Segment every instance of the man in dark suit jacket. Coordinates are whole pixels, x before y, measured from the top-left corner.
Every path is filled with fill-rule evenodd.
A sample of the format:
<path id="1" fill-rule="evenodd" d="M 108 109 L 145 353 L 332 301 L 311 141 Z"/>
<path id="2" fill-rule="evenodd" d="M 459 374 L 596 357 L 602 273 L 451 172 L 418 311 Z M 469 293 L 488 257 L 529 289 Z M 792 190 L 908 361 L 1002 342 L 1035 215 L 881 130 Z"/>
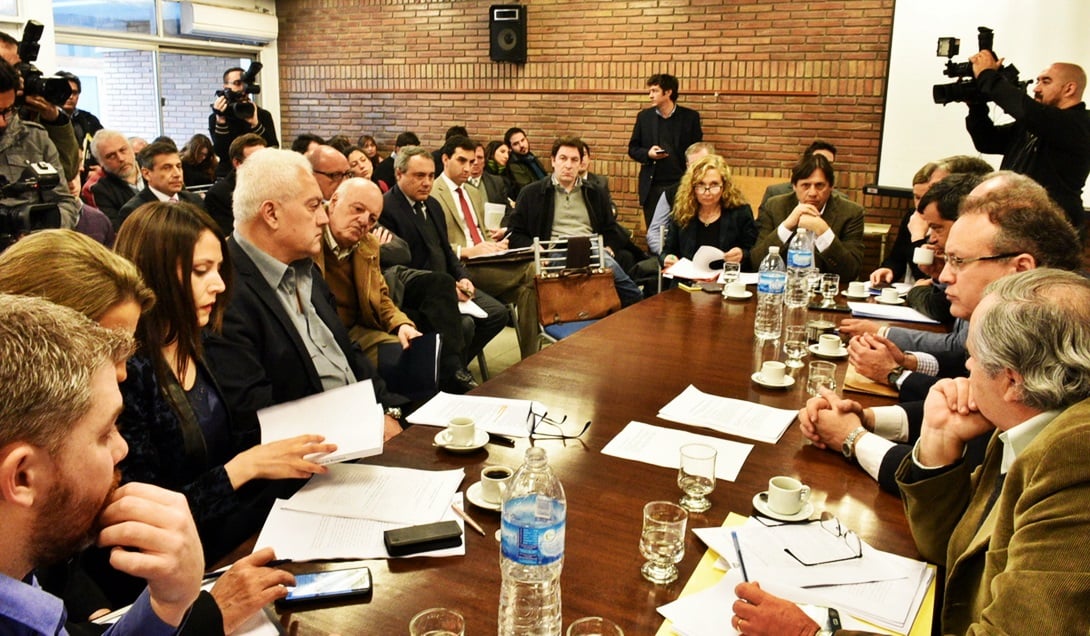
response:
<path id="1" fill-rule="evenodd" d="M 93 201 L 86 201 L 99 209 L 110 219 L 116 232 L 121 223 L 120 210 L 131 198 L 143 188 L 143 184 L 133 151 L 127 138 L 118 131 L 104 129 L 97 132 L 91 141 L 91 152 L 102 168 L 104 175 L 88 187 Z"/>
<path id="2" fill-rule="evenodd" d="M 193 204 L 203 209 L 203 199 L 197 195 L 184 190 L 184 184 L 181 159 L 175 146 L 164 142 L 153 142 L 144 148 L 139 154 L 137 159 L 146 185 L 143 190 L 129 199 L 120 209 L 118 215 L 119 223 L 123 223 L 134 210 L 145 203 L 160 201 L 182 201 Z"/>
<path id="3" fill-rule="evenodd" d="M 863 256 L 864 211 L 861 206 L 832 192 L 835 179 L 832 166 L 823 155 L 813 154 L 797 162 L 792 173 L 793 193 L 770 198 L 758 215 L 758 240 L 751 253 L 752 266 L 756 271 L 772 245 L 780 247 L 781 255 L 786 255 L 785 246 L 801 226 L 815 234 L 815 262 L 821 271 L 840 275 L 843 282 L 856 280 L 860 272 Z"/>
<path id="4" fill-rule="evenodd" d="M 475 287 L 465 267 L 451 248 L 443 210 L 437 201 L 430 196 L 435 176 L 435 167 L 429 151 L 419 146 L 406 146 L 399 149 L 395 165 L 396 185 L 384 195 L 383 213 L 379 222 L 408 244 L 412 259 L 406 265 L 413 269 L 447 273 L 455 280 L 459 301 L 472 300 L 486 315 L 473 317 L 473 332 L 467 339 L 465 354 L 467 362 L 477 356 L 487 343 L 499 333 L 507 323 L 508 313 L 505 307 L 495 299 Z"/>
<path id="5" fill-rule="evenodd" d="M 668 74 L 656 74 L 648 79 L 647 84 L 652 105 L 638 114 L 629 144 L 628 155 L 641 164 L 639 175 L 639 199 L 644 211 L 645 223 L 649 226 L 656 206 L 663 192 L 670 187 L 679 183 L 686 167 L 684 153 L 692 144 L 702 141 L 703 136 L 699 112 L 677 105 L 679 83 L 676 77 Z"/>
<path id="6" fill-rule="evenodd" d="M 228 247 L 235 273 L 232 296 L 224 316 L 222 333 L 209 335 L 205 343 L 206 357 L 223 391 L 227 405 L 237 422 L 257 428 L 257 410 L 367 379 L 373 382 L 376 399 L 388 410 L 385 423 L 387 439 L 401 430 L 390 409 L 407 403 L 404 397 L 390 393 L 361 351 L 352 342 L 338 316 L 332 295 L 311 258 L 320 253 L 324 227 L 328 222 L 321 193 L 305 157 L 287 150 L 269 149 L 251 156 L 238 172 L 235 200 L 237 225 Z"/>

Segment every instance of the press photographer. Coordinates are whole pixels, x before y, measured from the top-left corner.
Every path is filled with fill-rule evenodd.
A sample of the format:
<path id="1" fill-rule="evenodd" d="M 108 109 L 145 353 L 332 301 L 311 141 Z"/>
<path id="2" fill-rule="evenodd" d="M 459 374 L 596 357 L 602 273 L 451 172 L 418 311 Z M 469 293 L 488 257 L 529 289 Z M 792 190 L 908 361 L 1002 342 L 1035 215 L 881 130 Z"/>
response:
<path id="1" fill-rule="evenodd" d="M 220 178 L 231 172 L 231 162 L 229 152 L 231 143 L 242 134 L 251 133 L 261 136 L 269 147 L 279 147 L 274 121 L 270 113 L 254 104 L 249 96 L 260 93 L 260 87 L 256 82 L 256 77 L 263 66 L 258 62 L 253 62 L 246 71 L 239 67 L 228 69 L 223 76 L 223 89 L 216 92 L 216 99 L 212 106 L 213 113 L 209 116 L 209 129 L 215 151 L 219 159 L 216 176 Z"/>
<path id="2" fill-rule="evenodd" d="M 1082 100 L 1087 81 L 1086 71 L 1074 64 L 1056 62 L 1040 73 L 1034 85 L 1032 98 L 1026 94 L 1024 85 L 1018 84 L 1017 73 L 1004 72 L 1003 61 L 989 47 L 976 53 L 969 59 L 979 99 L 966 99 L 969 109 L 966 126 L 976 149 L 983 153 L 1004 155 L 1000 168 L 1027 175 L 1045 187 L 1054 200 L 1062 206 L 1074 226 L 1079 229 L 1083 223 L 1082 189 L 1090 172 L 1090 117 Z M 993 102 L 1014 119 L 1013 123 L 998 126 L 990 119 L 988 102 Z"/>
<path id="3" fill-rule="evenodd" d="M 52 224 L 72 229 L 79 218 L 75 200 L 68 191 L 66 181 L 53 167 L 60 165 L 60 158 L 56 148 L 43 127 L 36 123 L 22 121 L 17 113 L 16 92 L 20 85 L 20 77 L 9 63 L 0 58 L 0 183 L 9 184 L 25 181 L 28 168 L 37 167 L 37 174 L 47 178 L 34 177 L 38 187 L 22 188 L 5 187 L 0 193 L 0 214 L 3 218 L 1 230 L 14 235 L 37 228 L 23 224 L 18 219 L 27 218 L 28 206 L 43 204 L 56 204 L 59 213 Z M 48 169 L 41 166 L 49 163 Z"/>

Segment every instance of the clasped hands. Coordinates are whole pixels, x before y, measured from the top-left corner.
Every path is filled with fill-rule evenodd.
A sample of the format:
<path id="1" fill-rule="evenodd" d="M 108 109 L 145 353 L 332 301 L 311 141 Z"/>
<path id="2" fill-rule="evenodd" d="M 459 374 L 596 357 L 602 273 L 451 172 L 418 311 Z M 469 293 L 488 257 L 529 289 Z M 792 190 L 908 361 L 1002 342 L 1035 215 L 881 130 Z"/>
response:
<path id="1" fill-rule="evenodd" d="M 829 229 L 829 225 L 824 221 L 819 210 L 813 205 L 806 203 L 799 203 L 793 210 L 783 223 L 786 229 L 793 232 L 800 227 L 811 231 L 817 236 L 819 236 Z"/>
<path id="2" fill-rule="evenodd" d="M 869 431 L 873 431 L 873 422 L 860 403 L 839 397 L 836 393 L 823 388 L 818 396 L 810 398 L 799 412 L 800 430 L 817 448 L 840 451 L 847 436 L 858 427 L 862 425 Z"/>

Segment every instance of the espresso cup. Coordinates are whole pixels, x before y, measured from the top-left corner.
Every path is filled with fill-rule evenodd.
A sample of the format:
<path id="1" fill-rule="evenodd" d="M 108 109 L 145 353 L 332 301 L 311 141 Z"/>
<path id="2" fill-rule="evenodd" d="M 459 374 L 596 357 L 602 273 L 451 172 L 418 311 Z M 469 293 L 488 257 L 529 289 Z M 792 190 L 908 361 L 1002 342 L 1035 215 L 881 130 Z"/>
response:
<path id="1" fill-rule="evenodd" d="M 497 465 L 488 465 L 483 468 L 481 472 L 481 496 L 487 503 L 497 504 L 501 502 L 506 485 L 513 474 L 513 470 L 507 466 Z"/>
<path id="2" fill-rule="evenodd" d="M 818 350 L 821 354 L 828 355 L 838 355 L 841 350 L 842 342 L 839 336 L 835 334 L 823 334 L 819 337 L 818 344 Z"/>
<path id="3" fill-rule="evenodd" d="M 744 282 L 739 281 L 735 281 L 728 284 L 726 288 L 727 295 L 736 297 L 745 295 L 746 290 L 746 286 Z"/>
<path id="4" fill-rule="evenodd" d="M 913 263 L 921 265 L 930 265 L 934 263 L 935 250 L 921 246 L 914 248 L 913 254 Z"/>
<path id="5" fill-rule="evenodd" d="M 849 295 L 858 297 L 866 295 L 866 283 L 861 281 L 853 281 L 848 284 L 848 293 Z"/>
<path id="6" fill-rule="evenodd" d="M 787 476 L 777 476 L 770 479 L 767 494 L 768 505 L 772 512 L 782 515 L 793 515 L 799 513 L 805 503 L 809 500 L 811 492 L 810 487 L 803 484 L 797 479 Z"/>
<path id="7" fill-rule="evenodd" d="M 899 293 L 897 289 L 892 287 L 888 287 L 881 290 L 880 299 L 882 302 L 889 303 L 897 303 L 899 299 Z"/>
<path id="8" fill-rule="evenodd" d="M 770 384 L 783 384 L 786 371 L 786 365 L 778 361 L 765 361 L 762 365 L 760 375 L 763 381 Z"/>
<path id="9" fill-rule="evenodd" d="M 450 420 L 447 429 L 447 434 L 448 444 L 454 446 L 468 446 L 472 445 L 475 439 L 475 424 L 473 418 L 463 417 L 455 417 Z"/>

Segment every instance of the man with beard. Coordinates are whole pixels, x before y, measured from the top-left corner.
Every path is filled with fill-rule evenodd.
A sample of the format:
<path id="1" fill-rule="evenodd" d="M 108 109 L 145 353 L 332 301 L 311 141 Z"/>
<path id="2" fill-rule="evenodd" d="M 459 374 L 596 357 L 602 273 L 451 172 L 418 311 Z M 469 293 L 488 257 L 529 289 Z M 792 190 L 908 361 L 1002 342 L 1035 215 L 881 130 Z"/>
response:
<path id="1" fill-rule="evenodd" d="M 89 187 L 94 204 L 111 219 L 115 230 L 121 225 L 120 210 L 131 198 L 143 190 L 144 184 L 136 166 L 135 155 L 128 139 L 119 131 L 104 129 L 95 134 L 91 143 L 92 154 L 103 170 L 102 176 Z"/>
<path id="2" fill-rule="evenodd" d="M 4 531 L 0 538 L 0 633 L 64 633 L 65 612 L 62 601 L 40 590 L 33 570 L 70 556 L 94 542 L 110 551 L 113 568 L 147 580 L 148 587 L 110 634 L 177 634 L 199 592 L 204 563 L 196 528 L 183 495 L 141 483 L 131 483 L 119 488 L 117 467 L 129 449 L 114 424 L 122 407 L 115 364 L 125 359 L 132 349 L 131 337 L 99 326 L 75 311 L 37 298 L 0 295 L 0 518 L 4 518 Z"/>

